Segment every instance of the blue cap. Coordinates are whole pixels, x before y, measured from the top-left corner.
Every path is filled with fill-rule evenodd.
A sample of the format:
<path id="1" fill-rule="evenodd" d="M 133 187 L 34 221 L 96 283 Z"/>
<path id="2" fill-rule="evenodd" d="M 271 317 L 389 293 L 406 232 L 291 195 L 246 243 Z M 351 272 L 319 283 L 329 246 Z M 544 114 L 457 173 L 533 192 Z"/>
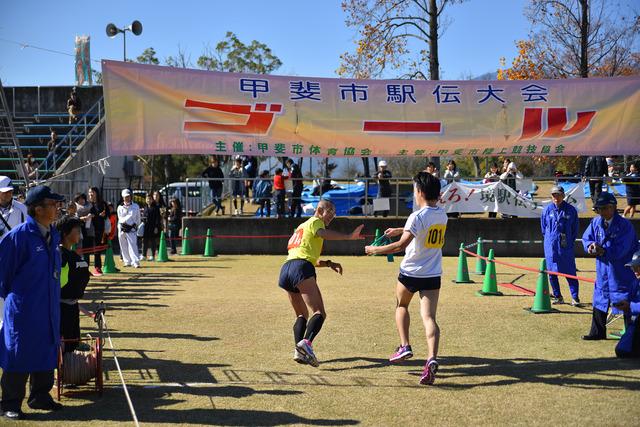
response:
<path id="1" fill-rule="evenodd" d="M 627 267 L 633 267 L 640 266 L 640 250 L 634 253 L 632 258 L 629 262 L 624 265 Z"/>
<path id="2" fill-rule="evenodd" d="M 598 197 L 594 205 L 594 208 L 605 207 L 603 206 L 610 205 L 617 205 L 617 203 L 616 199 L 614 195 L 608 192 L 602 192 Z"/>
<path id="3" fill-rule="evenodd" d="M 60 194 L 54 193 L 48 186 L 42 185 L 34 187 L 28 191 L 25 203 L 28 206 L 37 204 L 41 202 L 46 199 L 58 201 L 62 201 L 66 198 Z"/>

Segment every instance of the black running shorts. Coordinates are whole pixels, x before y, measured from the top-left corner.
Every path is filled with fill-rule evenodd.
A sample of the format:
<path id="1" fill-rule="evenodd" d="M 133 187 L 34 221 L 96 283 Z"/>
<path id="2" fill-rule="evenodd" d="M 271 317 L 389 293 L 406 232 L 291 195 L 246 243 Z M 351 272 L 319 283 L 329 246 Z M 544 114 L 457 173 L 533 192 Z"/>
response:
<path id="1" fill-rule="evenodd" d="M 424 290 L 435 290 L 441 288 L 441 278 L 440 276 L 424 278 L 406 276 L 400 273 L 398 277 L 398 282 L 402 283 L 409 292 L 413 293 Z"/>
<path id="2" fill-rule="evenodd" d="M 279 281 L 279 287 L 289 292 L 298 293 L 297 285 L 308 278 L 316 277 L 316 271 L 313 264 L 306 260 L 298 259 L 294 259 L 286 262 L 281 269 Z"/>

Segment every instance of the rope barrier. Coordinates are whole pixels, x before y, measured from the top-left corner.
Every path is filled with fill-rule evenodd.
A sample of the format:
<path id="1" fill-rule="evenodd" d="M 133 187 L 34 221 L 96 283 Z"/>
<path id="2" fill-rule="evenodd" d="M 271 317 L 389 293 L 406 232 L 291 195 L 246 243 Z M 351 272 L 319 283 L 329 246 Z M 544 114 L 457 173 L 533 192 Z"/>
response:
<path id="1" fill-rule="evenodd" d="M 128 389 L 121 370 L 116 353 L 109 331 L 103 311 L 100 311 L 99 314 L 107 336 L 109 343 L 120 378 L 129 408 L 135 425 L 139 427 L 138 419 L 132 402 L 129 394 Z"/>
<path id="2" fill-rule="evenodd" d="M 547 274 L 554 275 L 567 278 L 572 278 L 580 281 L 584 281 L 590 283 L 595 283 L 595 280 L 578 276 L 571 275 L 563 273 L 546 270 L 542 271 L 538 269 L 522 266 L 495 259 L 489 261 L 488 257 L 481 256 L 474 253 L 465 249 L 461 249 L 467 254 L 484 260 L 488 262 L 492 262 L 503 265 L 536 273 L 542 272 Z"/>
<path id="3" fill-rule="evenodd" d="M 292 236 L 289 234 L 284 235 L 212 235 L 209 237 L 224 239 L 224 238 L 245 239 L 267 239 L 271 238 L 284 239 L 288 239 Z M 165 241 L 177 240 L 175 241 L 190 240 L 206 239 L 209 236 L 203 235 L 199 236 L 189 236 L 188 238 L 178 237 L 175 238 L 165 237 Z M 375 237 L 375 234 L 360 234 L 366 238 Z M 474 243 L 467 247 L 472 247 L 478 244 Z"/>
<path id="4" fill-rule="evenodd" d="M 96 246 L 76 249 L 76 253 L 80 255 L 85 254 L 90 254 L 104 252 L 108 247 L 108 245 L 99 245 L 101 246 Z"/>

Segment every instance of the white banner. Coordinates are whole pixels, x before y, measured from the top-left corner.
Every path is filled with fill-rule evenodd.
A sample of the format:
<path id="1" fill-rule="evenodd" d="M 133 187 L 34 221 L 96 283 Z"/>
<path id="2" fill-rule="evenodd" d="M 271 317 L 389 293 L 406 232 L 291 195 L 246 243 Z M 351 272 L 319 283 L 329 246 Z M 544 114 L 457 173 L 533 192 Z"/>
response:
<path id="1" fill-rule="evenodd" d="M 454 181 L 443 188 L 439 204 L 448 212 L 472 213 L 487 212 L 495 212 L 522 217 L 540 217 L 544 209 L 551 201 L 550 197 L 538 200 L 530 199 L 501 182 L 482 184 L 463 184 Z M 579 213 L 586 211 L 585 195 L 583 185 L 579 184 L 574 186 L 565 193 L 565 201 L 574 206 Z"/>
<path id="2" fill-rule="evenodd" d="M 111 155 L 196 154 L 309 157 L 344 157 L 506 156 L 611 155 L 638 154 L 640 143 L 640 77 L 507 81 L 362 80 L 224 73 L 104 60 L 103 71 L 107 145 Z"/>

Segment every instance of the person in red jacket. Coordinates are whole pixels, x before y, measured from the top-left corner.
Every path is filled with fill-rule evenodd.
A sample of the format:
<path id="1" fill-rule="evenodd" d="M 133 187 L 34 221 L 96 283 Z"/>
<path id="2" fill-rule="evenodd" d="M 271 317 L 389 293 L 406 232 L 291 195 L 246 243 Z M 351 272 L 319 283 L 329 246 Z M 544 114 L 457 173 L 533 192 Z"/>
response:
<path id="1" fill-rule="evenodd" d="M 285 217 L 285 198 L 286 192 L 285 185 L 285 181 L 289 177 L 283 175 L 283 169 L 278 167 L 275 171 L 274 182 L 274 187 L 276 200 L 277 216 L 279 218 Z"/>

